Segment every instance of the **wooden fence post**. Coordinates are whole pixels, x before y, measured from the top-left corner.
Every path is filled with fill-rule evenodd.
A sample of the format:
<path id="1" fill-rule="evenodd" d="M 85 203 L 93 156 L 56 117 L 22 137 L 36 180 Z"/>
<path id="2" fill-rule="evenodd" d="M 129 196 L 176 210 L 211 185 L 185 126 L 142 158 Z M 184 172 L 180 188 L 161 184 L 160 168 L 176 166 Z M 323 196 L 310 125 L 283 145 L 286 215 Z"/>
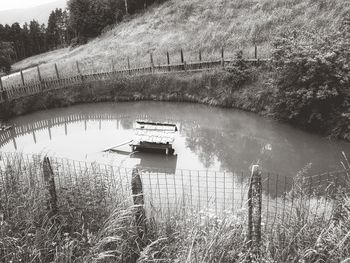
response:
<path id="1" fill-rule="evenodd" d="M 78 61 L 76 61 L 77 72 L 79 76 L 80 74 L 81 76 L 81 73 Z"/>
<path id="2" fill-rule="evenodd" d="M 138 169 L 133 169 L 132 174 L 132 178 L 131 183 L 132 189 L 133 201 L 135 209 L 135 215 L 136 221 L 139 237 L 142 241 L 147 231 L 146 222 L 146 216 L 144 208 L 144 199 L 142 183 L 140 175 Z"/>
<path id="3" fill-rule="evenodd" d="M 254 256 L 259 256 L 260 245 L 261 239 L 261 223 L 262 217 L 261 219 L 262 203 L 262 178 L 261 180 L 262 175 L 258 165 L 254 165 L 252 168 L 252 172 L 250 182 L 248 193 L 248 247 L 250 248 Z"/>
<path id="4" fill-rule="evenodd" d="M 168 71 L 170 71 L 170 56 L 168 50 L 166 54 L 167 55 L 167 59 Z"/>
<path id="5" fill-rule="evenodd" d="M 183 64 L 183 70 L 185 70 L 184 60 L 184 56 L 182 48 L 180 51 L 181 59 L 181 64 Z"/>
<path id="6" fill-rule="evenodd" d="M 22 82 L 22 85 L 25 85 L 23 72 L 21 69 L 20 73 Z"/>
<path id="7" fill-rule="evenodd" d="M 127 58 L 128 69 L 130 76 L 131 74 L 130 68 L 131 69 L 130 63 L 130 59 L 128 56 Z"/>
<path id="8" fill-rule="evenodd" d="M 60 79 L 58 68 L 56 63 L 54 64 L 56 73 L 57 79 Z"/>
<path id="9" fill-rule="evenodd" d="M 42 80 L 42 79 L 40 71 L 39 64 L 37 67 L 38 77 L 40 83 Z"/>
<path id="10" fill-rule="evenodd" d="M 224 47 L 222 47 L 221 50 L 221 65 L 224 69 L 225 66 L 224 55 Z"/>
<path id="11" fill-rule="evenodd" d="M 258 59 L 258 50 L 257 45 L 255 45 L 255 49 L 254 56 L 255 59 Z"/>
<path id="12" fill-rule="evenodd" d="M 111 67 L 113 72 L 115 71 L 114 59 L 112 57 L 111 63 Z"/>
<path id="13" fill-rule="evenodd" d="M 0 77 L 0 90 L 1 92 L 5 89 L 4 88 L 1 76 Z"/>
<path id="14" fill-rule="evenodd" d="M 53 171 L 48 157 L 45 157 L 43 163 L 43 174 L 45 187 L 47 191 L 48 206 L 47 207 L 49 214 L 50 217 L 56 215 L 58 211 L 57 204 L 57 199 L 55 183 Z"/>
<path id="15" fill-rule="evenodd" d="M 153 55 L 151 51 L 150 53 L 150 64 L 152 74 L 154 71 L 154 66 Z"/>

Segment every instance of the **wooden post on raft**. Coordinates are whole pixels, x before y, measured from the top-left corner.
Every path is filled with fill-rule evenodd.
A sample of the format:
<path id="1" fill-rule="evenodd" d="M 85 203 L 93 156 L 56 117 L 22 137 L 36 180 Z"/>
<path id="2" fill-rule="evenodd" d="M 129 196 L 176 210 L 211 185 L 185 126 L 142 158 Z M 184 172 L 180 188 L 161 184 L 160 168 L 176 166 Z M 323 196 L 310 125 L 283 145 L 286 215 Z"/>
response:
<path id="1" fill-rule="evenodd" d="M 247 235 L 248 241 L 248 247 L 251 251 L 254 256 L 258 257 L 260 252 L 261 234 L 261 223 L 262 217 L 261 219 L 262 203 L 262 178 L 261 180 L 262 175 L 258 165 L 254 165 L 252 168 L 252 172 L 250 182 L 248 193 L 248 237 Z"/>
<path id="2" fill-rule="evenodd" d="M 58 68 L 56 62 L 54 65 L 57 79 L 60 79 Z"/>
<path id="3" fill-rule="evenodd" d="M 144 208 L 144 199 L 142 183 L 140 175 L 138 169 L 133 169 L 132 174 L 131 187 L 132 185 L 132 193 L 135 212 L 135 216 L 139 237 L 142 241 L 143 240 L 145 236 L 147 231 L 146 224 L 146 216 Z"/>
<path id="4" fill-rule="evenodd" d="M 21 69 L 20 73 L 22 82 L 22 85 L 25 85 L 23 72 Z"/>
<path id="5" fill-rule="evenodd" d="M 48 157 L 45 157 L 43 163 L 43 175 L 45 187 L 47 192 L 46 196 L 47 200 L 47 208 L 50 217 L 56 215 L 58 211 L 57 203 L 57 199 L 55 183 L 53 171 Z"/>
<path id="6" fill-rule="evenodd" d="M 42 80 L 41 74 L 40 71 L 39 64 L 37 67 L 38 79 L 40 83 Z"/>

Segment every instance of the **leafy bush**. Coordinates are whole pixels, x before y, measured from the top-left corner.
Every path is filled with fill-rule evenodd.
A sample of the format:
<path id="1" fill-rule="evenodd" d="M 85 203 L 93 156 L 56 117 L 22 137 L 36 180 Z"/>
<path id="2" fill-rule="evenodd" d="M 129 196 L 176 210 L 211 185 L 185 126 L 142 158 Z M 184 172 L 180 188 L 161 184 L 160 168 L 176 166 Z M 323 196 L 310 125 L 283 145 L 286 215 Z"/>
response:
<path id="1" fill-rule="evenodd" d="M 331 35 L 321 36 L 315 33 L 305 32 L 289 32 L 276 40 L 274 44 L 273 60 L 276 67 L 276 73 L 274 78 L 276 104 L 274 110 L 277 117 L 305 127 L 320 131 L 328 131 L 331 126 L 333 134 L 340 135 L 344 137 L 349 136 L 349 130 L 348 125 L 350 125 L 348 115 L 349 111 L 350 63 L 350 52 L 349 48 L 350 40 L 350 33 L 348 21 L 350 14 L 344 15 L 344 22 L 339 32 L 335 33 Z"/>

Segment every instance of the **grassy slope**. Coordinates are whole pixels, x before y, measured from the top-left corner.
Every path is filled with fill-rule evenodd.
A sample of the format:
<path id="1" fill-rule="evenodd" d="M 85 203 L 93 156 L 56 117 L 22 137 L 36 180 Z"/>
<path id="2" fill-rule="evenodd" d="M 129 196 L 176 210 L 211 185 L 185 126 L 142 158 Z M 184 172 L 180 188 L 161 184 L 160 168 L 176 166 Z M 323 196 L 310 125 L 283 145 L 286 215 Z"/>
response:
<path id="1" fill-rule="evenodd" d="M 185 51 L 185 57 L 187 61 L 196 60 L 199 48 L 203 50 L 203 59 L 218 58 L 218 51 L 221 46 L 225 46 L 228 56 L 233 54 L 236 49 L 244 49 L 247 56 L 252 56 L 254 42 L 260 46 L 260 56 L 268 56 L 274 36 L 291 28 L 305 28 L 319 32 L 330 31 L 335 29 L 342 14 L 350 7 L 350 3 L 346 0 L 207 0 L 170 0 L 162 5 L 152 7 L 142 14 L 137 15 L 116 26 L 88 44 L 74 49 L 63 49 L 29 58 L 12 65 L 15 70 L 41 64 L 42 74 L 48 77 L 54 76 L 53 63 L 57 63 L 62 74 L 76 72 L 74 61 L 78 60 L 81 64 L 81 69 L 85 72 L 92 68 L 99 70 L 110 70 L 113 63 L 118 68 L 127 66 L 126 57 L 130 56 L 132 67 L 149 63 L 149 52 L 153 52 L 156 64 L 166 62 L 165 51 L 170 50 L 172 63 L 178 61 L 180 57 L 177 51 L 182 47 Z M 35 72 L 24 74 L 27 79 L 32 78 Z"/>

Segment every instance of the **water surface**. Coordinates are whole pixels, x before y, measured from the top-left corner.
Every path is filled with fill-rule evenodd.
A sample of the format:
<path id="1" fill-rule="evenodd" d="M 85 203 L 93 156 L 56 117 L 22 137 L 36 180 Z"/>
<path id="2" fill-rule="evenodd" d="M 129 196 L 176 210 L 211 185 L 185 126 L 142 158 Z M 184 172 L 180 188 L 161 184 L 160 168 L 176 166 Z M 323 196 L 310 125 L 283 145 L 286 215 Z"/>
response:
<path id="1" fill-rule="evenodd" d="M 40 153 L 77 160 L 93 161 L 125 167 L 149 167 L 165 169 L 181 169 L 238 172 L 242 171 L 247 172 L 251 164 L 260 163 L 264 170 L 292 177 L 306 165 L 311 162 L 310 174 L 341 169 L 342 150 L 350 156 L 350 143 L 343 141 L 332 140 L 296 129 L 286 124 L 282 124 L 247 112 L 231 109 L 215 108 L 204 105 L 181 103 L 145 102 L 126 103 L 111 103 L 87 104 L 38 112 L 15 118 L 11 122 L 16 126 L 13 130 L 0 134 L 0 150 L 7 152 Z M 131 150 L 128 145 L 118 148 L 124 152 L 118 153 L 106 153 L 101 151 L 106 148 L 130 140 L 133 136 L 133 128 L 135 121 L 140 119 L 161 122 L 165 121 L 177 124 L 179 131 L 174 142 L 175 156 L 167 158 L 161 155 L 143 154 L 130 154 Z"/>

